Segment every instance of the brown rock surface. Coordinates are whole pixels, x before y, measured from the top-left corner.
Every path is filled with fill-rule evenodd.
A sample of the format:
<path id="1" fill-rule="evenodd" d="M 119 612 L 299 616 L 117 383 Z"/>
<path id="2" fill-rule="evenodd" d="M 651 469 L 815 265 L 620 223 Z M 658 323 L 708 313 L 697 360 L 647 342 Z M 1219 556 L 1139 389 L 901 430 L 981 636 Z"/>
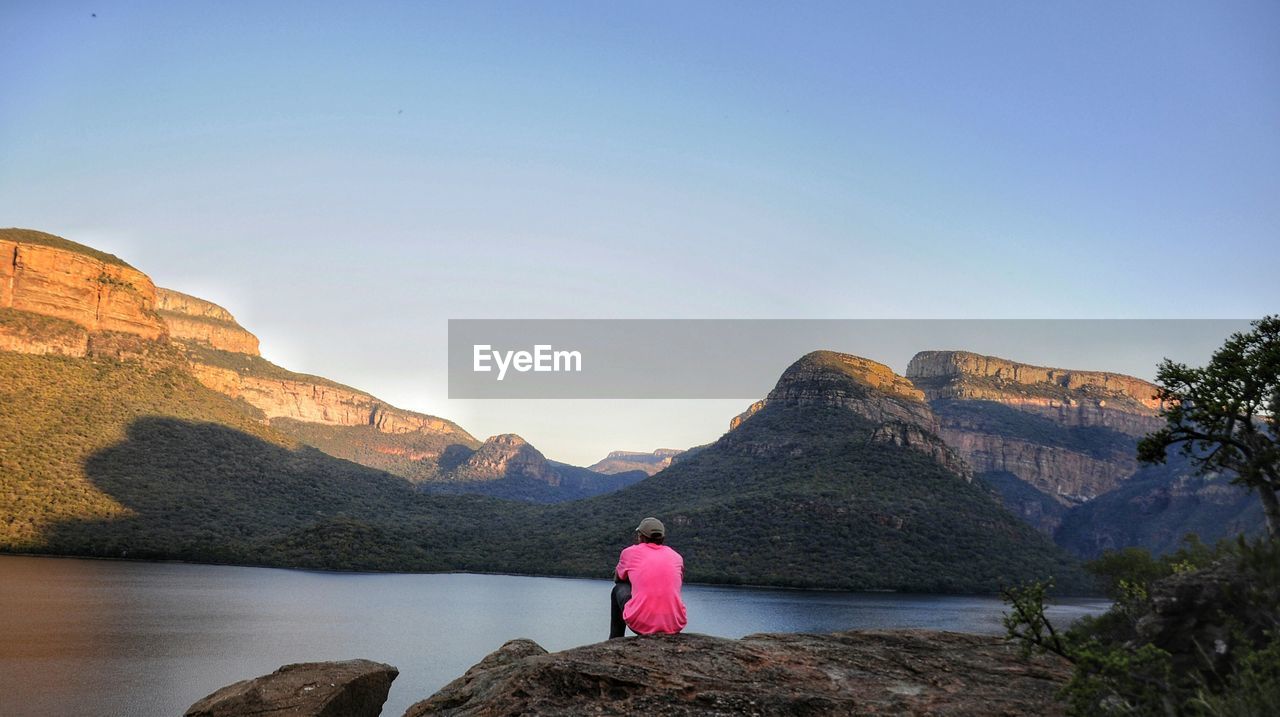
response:
<path id="1" fill-rule="evenodd" d="M 0 309 L 10 308 L 72 321 L 90 331 L 114 331 L 134 334 L 147 339 L 157 339 L 166 335 L 167 330 L 155 312 L 156 292 L 154 285 L 146 275 L 110 256 L 54 236 L 28 230 L 0 229 Z"/>
<path id="2" fill-rule="evenodd" d="M 226 309 L 211 302 L 165 288 L 157 288 L 157 312 L 166 325 L 172 339 L 199 342 L 220 350 L 259 356 L 259 343 L 257 337 L 239 325 L 231 314 Z"/>
<path id="3" fill-rule="evenodd" d="M 968 481 L 972 475 L 969 467 L 960 456 L 942 441 L 939 423 L 925 400 L 925 394 L 885 365 L 861 357 L 830 351 L 816 351 L 803 356 L 784 371 L 774 388 L 764 400 L 753 403 L 748 409 L 730 422 L 731 431 L 769 404 L 834 406 L 846 409 L 882 426 L 874 435 L 874 440 L 906 446 L 927 454 Z"/>
<path id="4" fill-rule="evenodd" d="M 650 475 L 657 473 L 671 464 L 675 458 L 686 451 L 677 449 L 657 449 L 651 452 L 629 451 L 612 451 L 603 459 L 587 468 L 603 474 L 615 474 L 638 470 Z"/>
<path id="5" fill-rule="evenodd" d="M 274 375 L 259 374 L 257 361 L 244 370 L 202 363 L 196 354 L 191 369 L 196 378 L 208 388 L 245 401 L 263 412 L 267 418 L 285 418 L 328 425 L 345 426 L 370 425 L 385 433 L 393 434 L 419 432 L 456 436 L 465 442 L 475 440 L 462 429 L 446 419 L 397 408 L 361 391 L 315 377 L 289 372 L 270 364 Z"/>
<path id="6" fill-rule="evenodd" d="M 909 363 L 906 376 L 925 393 L 929 401 L 944 399 L 992 400 L 1052 418 L 1066 425 L 1095 425 L 1111 427 L 1141 435 L 1147 422 L 1132 422 L 1125 414 L 1149 418 L 1155 417 L 1161 406 L 1155 385 L 1134 377 L 1106 372 L 1073 370 L 1029 365 L 1005 359 L 962 351 L 924 351 L 916 354 Z"/>
<path id="7" fill-rule="evenodd" d="M 1135 439 L 1161 427 L 1156 385 L 1122 374 L 1043 367 L 962 351 L 924 351 L 912 357 L 906 375 L 925 393 L 939 419 L 941 435 L 977 473 L 1000 471 L 1010 472 L 1066 506 L 1080 504 L 1116 488 L 1139 468 L 1135 452 Z M 1069 432 L 1082 430 L 1095 431 L 1091 435 Z"/>
<path id="8" fill-rule="evenodd" d="M 833 634 L 763 634 L 732 640 L 695 634 L 626 638 L 549 654 L 527 639 L 509 642 L 433 696 L 408 708 L 405 717 L 432 715 L 487 716 L 522 714 L 555 715 L 816 715 L 839 714 L 950 715 L 1063 715 L 1054 694 L 1070 674 L 1066 661 L 1046 656 L 1023 661 L 1016 647 L 997 637 L 929 631 L 853 631 Z"/>
<path id="9" fill-rule="evenodd" d="M 986 432 L 958 428 L 943 416 L 941 434 L 945 442 L 959 452 L 977 472 L 1008 471 L 1067 506 L 1083 503 L 1113 489 L 1138 469 L 1136 454 L 1130 453 L 1097 457 L 1084 452 Z"/>
<path id="10" fill-rule="evenodd" d="M 196 702 L 185 713 L 185 717 L 240 717 L 247 715 L 306 717 L 375 717 L 380 714 L 392 682 L 398 674 L 396 667 L 367 660 L 350 660 L 339 662 L 304 663 L 287 665 L 271 674 L 229 685 Z"/>
<path id="11" fill-rule="evenodd" d="M 454 472 L 454 479 L 466 481 L 488 481 L 506 478 L 527 478 L 555 485 L 559 483 L 559 476 L 549 464 L 544 455 L 517 434 L 500 434 L 489 438 L 461 465 Z"/>
<path id="12" fill-rule="evenodd" d="M 10 308 L 0 308 L 0 350 L 40 355 L 60 355 L 83 358 L 88 352 L 90 333 L 81 326 L 73 322 Z"/>

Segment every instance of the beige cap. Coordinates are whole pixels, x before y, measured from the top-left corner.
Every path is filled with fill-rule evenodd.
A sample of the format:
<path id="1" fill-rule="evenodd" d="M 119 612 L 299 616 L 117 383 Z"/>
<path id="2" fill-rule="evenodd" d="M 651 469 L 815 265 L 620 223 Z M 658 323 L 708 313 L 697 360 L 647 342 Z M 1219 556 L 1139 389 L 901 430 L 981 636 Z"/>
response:
<path id="1" fill-rule="evenodd" d="M 647 517 L 642 520 L 636 530 L 642 536 L 651 538 L 656 537 L 665 537 L 665 528 L 662 522 L 653 517 Z"/>

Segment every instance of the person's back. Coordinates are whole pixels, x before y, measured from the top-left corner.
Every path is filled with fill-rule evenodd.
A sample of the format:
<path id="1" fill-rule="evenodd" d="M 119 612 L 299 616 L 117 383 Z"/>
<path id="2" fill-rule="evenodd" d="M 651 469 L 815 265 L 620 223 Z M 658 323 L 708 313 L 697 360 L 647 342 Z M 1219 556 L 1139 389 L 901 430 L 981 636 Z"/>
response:
<path id="1" fill-rule="evenodd" d="M 674 550 L 664 545 L 665 529 L 659 520 L 647 517 L 635 531 L 640 542 L 622 550 L 615 572 L 615 579 L 618 583 L 612 596 L 613 614 L 610 637 L 622 637 L 627 625 L 637 634 L 678 633 L 687 625 L 687 612 L 681 596 L 683 576 L 683 558 Z"/>

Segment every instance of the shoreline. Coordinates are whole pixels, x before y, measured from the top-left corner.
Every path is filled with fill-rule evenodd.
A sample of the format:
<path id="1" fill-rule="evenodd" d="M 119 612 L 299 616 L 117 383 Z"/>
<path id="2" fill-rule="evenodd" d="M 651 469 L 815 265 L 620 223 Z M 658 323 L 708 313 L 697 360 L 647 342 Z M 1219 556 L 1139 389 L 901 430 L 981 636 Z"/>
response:
<path id="1" fill-rule="evenodd" d="M 348 575 L 481 575 L 591 581 L 609 581 L 607 576 L 596 577 L 545 573 L 517 573 L 471 570 L 411 571 L 352 570 L 223 562 L 210 562 L 176 559 L 155 559 L 27 552 L 18 552 L 0 549 L 0 556 L 70 559 L 147 564 L 169 564 L 248 568 L 291 571 L 309 573 Z M 889 588 L 838 588 L 785 586 L 749 583 L 686 581 L 683 585 L 716 588 L 745 588 L 753 590 L 826 593 L 888 594 L 903 596 L 927 596 L 1000 598 L 1000 593 L 944 592 L 931 592 L 900 590 Z M 1087 599 L 1110 600 L 1100 592 L 1094 593 L 1053 594 L 1051 599 Z"/>

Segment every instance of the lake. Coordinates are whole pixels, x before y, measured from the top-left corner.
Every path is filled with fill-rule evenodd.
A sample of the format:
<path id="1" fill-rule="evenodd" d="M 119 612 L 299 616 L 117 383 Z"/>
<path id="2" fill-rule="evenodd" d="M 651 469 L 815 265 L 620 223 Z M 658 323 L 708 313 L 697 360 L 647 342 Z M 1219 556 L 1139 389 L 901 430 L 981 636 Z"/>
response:
<path id="1" fill-rule="evenodd" d="M 382 714 L 397 717 L 412 703 L 425 698 L 509 639 L 526 636 L 553 651 L 606 639 L 611 581 L 473 574 L 359 574 L 165 563 L 139 563 L 0 555 L 0 608 L 4 623 L 0 652 L 0 715 L 87 714 L 139 717 L 180 715 L 191 703 L 225 684 L 268 673 L 290 662 L 366 658 L 395 665 L 401 670 Z M 688 631 L 734 638 L 757 632 L 825 632 L 858 628 L 926 628 L 1001 634 L 1002 603 L 995 597 L 823 592 L 687 585 L 683 594 L 689 610 Z M 1107 609 L 1105 600 L 1077 599 L 1053 606 L 1050 615 L 1060 624 Z"/>

